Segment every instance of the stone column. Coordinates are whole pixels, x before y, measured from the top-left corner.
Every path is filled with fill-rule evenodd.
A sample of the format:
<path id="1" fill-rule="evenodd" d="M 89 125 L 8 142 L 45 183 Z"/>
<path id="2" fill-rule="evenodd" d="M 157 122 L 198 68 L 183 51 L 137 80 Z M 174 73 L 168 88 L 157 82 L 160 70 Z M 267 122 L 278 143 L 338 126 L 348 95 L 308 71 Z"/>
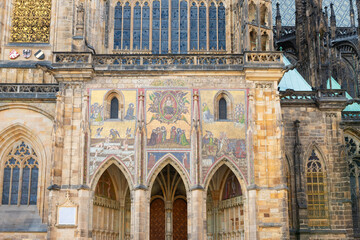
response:
<path id="1" fill-rule="evenodd" d="M 254 178 L 253 183 L 248 189 L 248 194 L 249 198 L 247 203 L 249 208 L 249 239 L 289 239 L 288 224 L 288 216 L 286 204 L 287 200 L 287 191 L 285 179 L 282 175 L 283 167 L 281 143 L 282 129 L 280 125 L 281 121 L 280 104 L 277 100 L 277 83 L 282 76 L 282 61 L 278 61 L 270 59 L 274 53 L 267 53 L 269 58 L 260 64 L 256 64 L 256 62 L 251 62 L 252 67 L 245 70 L 246 76 L 246 80 L 253 83 L 250 93 L 255 98 L 252 104 L 251 117 L 254 129 L 253 136 L 253 159 L 254 169 L 253 173 Z M 269 66 L 265 68 L 261 65 L 265 63 L 273 66 L 270 70 Z"/>
<path id="2" fill-rule="evenodd" d="M 148 202 L 146 197 L 147 193 L 147 191 L 144 187 L 138 186 L 133 192 L 134 199 L 133 204 L 132 210 L 133 212 L 131 220 L 132 221 L 133 229 L 133 239 L 136 240 L 144 240 L 149 239 L 149 230 L 148 226 L 149 220 L 149 202 Z"/>
<path id="3" fill-rule="evenodd" d="M 172 240 L 173 230 L 173 202 L 168 200 L 168 201 L 165 202 L 165 240 Z"/>
<path id="4" fill-rule="evenodd" d="M 191 207 L 190 212 L 188 216 L 191 220 L 190 224 L 188 226 L 190 234 L 189 240 L 195 240 L 206 239 L 206 202 L 204 198 L 204 189 L 200 187 L 197 187 L 192 189 L 190 193 L 191 195 Z"/>

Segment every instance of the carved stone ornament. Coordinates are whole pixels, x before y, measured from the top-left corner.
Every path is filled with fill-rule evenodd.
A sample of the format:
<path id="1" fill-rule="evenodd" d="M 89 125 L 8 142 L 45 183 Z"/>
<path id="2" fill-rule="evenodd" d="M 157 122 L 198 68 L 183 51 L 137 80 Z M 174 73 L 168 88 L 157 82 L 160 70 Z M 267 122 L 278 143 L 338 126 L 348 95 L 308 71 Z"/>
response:
<path id="1" fill-rule="evenodd" d="M 69 226 L 69 227 L 78 225 L 77 224 L 77 212 L 78 208 L 77 204 L 76 204 L 70 200 L 70 193 L 68 190 L 66 193 L 66 199 L 64 203 L 60 205 L 57 206 L 58 214 L 58 218 L 57 225 L 60 226 L 66 227 Z"/>

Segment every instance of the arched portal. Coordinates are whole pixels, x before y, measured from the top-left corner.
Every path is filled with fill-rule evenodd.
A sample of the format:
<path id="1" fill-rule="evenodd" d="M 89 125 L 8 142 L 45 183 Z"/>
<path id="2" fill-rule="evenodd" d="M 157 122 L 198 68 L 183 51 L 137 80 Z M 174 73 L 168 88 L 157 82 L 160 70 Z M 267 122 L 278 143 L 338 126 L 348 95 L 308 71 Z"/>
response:
<path id="1" fill-rule="evenodd" d="M 167 164 L 158 175 L 152 187 L 151 192 L 150 215 L 150 240 L 187 240 L 187 206 L 186 189 L 183 181 L 180 175 L 172 165 Z"/>
<path id="2" fill-rule="evenodd" d="M 93 201 L 93 234 L 92 232 L 93 239 L 110 239 L 125 240 L 130 239 L 131 209 L 130 191 L 128 183 L 125 177 L 118 167 L 117 168 L 113 163 L 108 169 L 103 172 L 96 185 Z"/>
<path id="3" fill-rule="evenodd" d="M 244 239 L 244 204 L 242 190 L 240 183 L 234 173 L 230 170 L 228 166 L 222 165 L 213 176 L 209 184 L 207 191 L 207 239 L 215 240 L 226 239 Z"/>

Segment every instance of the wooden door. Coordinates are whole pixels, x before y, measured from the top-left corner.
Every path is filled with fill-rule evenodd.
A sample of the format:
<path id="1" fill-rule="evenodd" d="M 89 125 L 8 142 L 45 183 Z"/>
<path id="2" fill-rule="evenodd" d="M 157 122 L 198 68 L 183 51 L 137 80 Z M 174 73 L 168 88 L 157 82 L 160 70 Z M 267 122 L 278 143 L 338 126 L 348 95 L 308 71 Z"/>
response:
<path id="1" fill-rule="evenodd" d="M 161 199 L 156 199 L 154 200 L 153 200 L 150 206 L 150 240 L 164 240 L 165 238 L 165 205 L 163 200 Z"/>

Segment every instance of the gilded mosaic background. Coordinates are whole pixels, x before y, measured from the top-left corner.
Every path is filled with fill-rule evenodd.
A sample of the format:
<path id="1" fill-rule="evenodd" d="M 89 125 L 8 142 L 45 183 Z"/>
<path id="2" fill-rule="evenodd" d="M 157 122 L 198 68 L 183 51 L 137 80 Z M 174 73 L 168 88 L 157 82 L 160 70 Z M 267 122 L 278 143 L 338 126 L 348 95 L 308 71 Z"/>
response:
<path id="1" fill-rule="evenodd" d="M 120 95 L 120 99 L 124 100 L 119 102 L 123 115 L 117 119 L 106 119 L 105 109 L 107 104 L 105 99 L 111 90 L 102 89 L 100 90 L 90 90 L 90 108 L 89 113 L 91 133 L 90 148 L 90 175 L 92 176 L 101 163 L 108 158 L 113 157 L 123 162 L 131 173 L 134 174 L 134 157 L 135 153 L 134 146 L 134 137 L 136 125 L 137 99 L 137 90 L 116 90 L 116 94 Z"/>

